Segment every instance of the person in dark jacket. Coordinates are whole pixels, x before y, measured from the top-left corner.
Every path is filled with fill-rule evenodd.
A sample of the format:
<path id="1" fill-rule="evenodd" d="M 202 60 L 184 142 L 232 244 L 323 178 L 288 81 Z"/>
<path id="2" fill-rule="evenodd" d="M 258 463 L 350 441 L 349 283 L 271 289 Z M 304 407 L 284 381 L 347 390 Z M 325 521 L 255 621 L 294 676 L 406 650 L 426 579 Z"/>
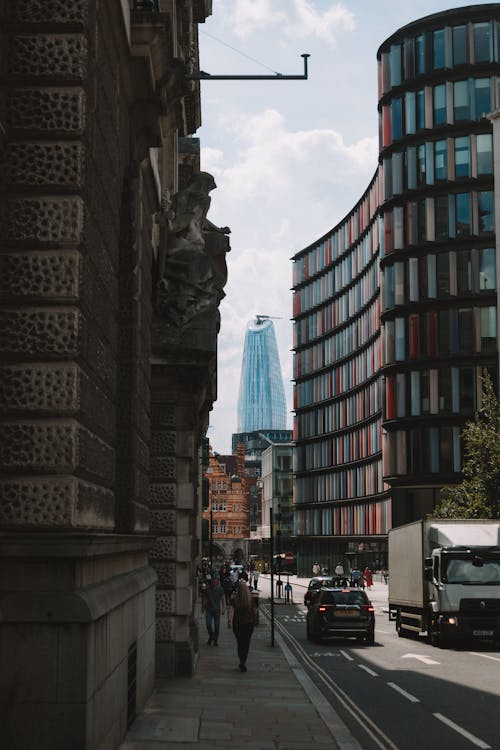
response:
<path id="1" fill-rule="evenodd" d="M 249 649 L 250 642 L 254 627 L 255 619 L 255 614 L 253 606 L 251 593 L 248 585 L 244 580 L 239 579 L 233 601 L 233 631 L 237 641 L 237 647 L 239 660 L 239 664 L 238 668 L 243 672 L 247 671 L 246 663 Z"/>
<path id="2" fill-rule="evenodd" d="M 201 606 L 202 612 L 205 613 L 207 631 L 209 636 L 207 644 L 217 646 L 219 633 L 221 612 L 225 614 L 225 600 L 223 588 L 220 585 L 218 577 L 212 574 L 209 587 L 203 592 Z"/>

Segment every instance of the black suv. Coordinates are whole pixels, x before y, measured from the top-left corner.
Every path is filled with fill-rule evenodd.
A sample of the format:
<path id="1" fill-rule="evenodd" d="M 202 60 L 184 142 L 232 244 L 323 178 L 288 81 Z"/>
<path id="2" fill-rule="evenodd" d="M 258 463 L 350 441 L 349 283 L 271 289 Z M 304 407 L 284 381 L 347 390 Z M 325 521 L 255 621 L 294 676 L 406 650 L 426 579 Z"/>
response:
<path id="1" fill-rule="evenodd" d="M 365 592 L 357 588 L 321 588 L 309 607 L 306 618 L 307 639 L 319 642 L 326 637 L 355 637 L 359 641 L 364 641 L 370 645 L 374 643 L 375 618 L 374 609 Z"/>
<path id="2" fill-rule="evenodd" d="M 333 587 L 334 585 L 333 580 L 331 576 L 316 576 L 311 579 L 309 583 L 308 588 L 304 595 L 304 604 L 308 609 L 318 592 L 322 587 Z"/>

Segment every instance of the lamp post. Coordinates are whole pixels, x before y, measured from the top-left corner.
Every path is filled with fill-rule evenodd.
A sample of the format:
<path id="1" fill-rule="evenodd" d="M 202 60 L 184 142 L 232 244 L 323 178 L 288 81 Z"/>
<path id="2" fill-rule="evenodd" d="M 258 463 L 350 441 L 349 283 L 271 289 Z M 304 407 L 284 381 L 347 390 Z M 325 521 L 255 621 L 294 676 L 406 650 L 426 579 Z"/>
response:
<path id="1" fill-rule="evenodd" d="M 270 576 L 271 592 L 271 645 L 273 648 L 275 644 L 274 635 L 274 588 L 273 565 L 273 556 L 274 552 L 273 541 L 273 507 L 271 503 L 270 510 L 270 568 L 271 572 Z"/>
<path id="2" fill-rule="evenodd" d="M 210 522 L 209 537 L 209 552 L 210 568 L 210 572 L 212 575 L 213 563 L 213 511 L 212 494 L 210 497 L 210 519 L 209 524 Z"/>

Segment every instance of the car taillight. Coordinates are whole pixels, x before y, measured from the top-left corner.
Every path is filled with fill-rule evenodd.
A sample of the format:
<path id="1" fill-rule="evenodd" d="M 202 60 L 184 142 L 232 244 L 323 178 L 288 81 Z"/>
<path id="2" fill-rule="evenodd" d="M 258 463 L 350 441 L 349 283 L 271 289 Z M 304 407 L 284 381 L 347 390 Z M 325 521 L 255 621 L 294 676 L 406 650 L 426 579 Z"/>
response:
<path id="1" fill-rule="evenodd" d="M 319 612 L 326 612 L 327 608 L 326 606 L 320 606 L 318 609 Z"/>
<path id="2" fill-rule="evenodd" d="M 369 612 L 374 612 L 374 608 L 372 605 L 362 604 L 361 607 L 361 609 Z"/>

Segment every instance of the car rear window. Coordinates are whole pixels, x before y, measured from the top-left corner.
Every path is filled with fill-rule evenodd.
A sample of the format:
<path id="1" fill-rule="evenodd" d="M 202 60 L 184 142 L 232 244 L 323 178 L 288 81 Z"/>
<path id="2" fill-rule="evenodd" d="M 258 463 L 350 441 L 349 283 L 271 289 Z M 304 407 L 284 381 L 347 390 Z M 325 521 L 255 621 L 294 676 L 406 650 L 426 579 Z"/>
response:
<path id="1" fill-rule="evenodd" d="M 324 592 L 322 598 L 322 604 L 344 604 L 357 605 L 366 604 L 367 600 L 362 591 L 350 591 L 348 592 L 340 591 L 338 592 Z"/>
<path id="2" fill-rule="evenodd" d="M 324 579 L 322 580 L 311 580 L 309 584 L 309 589 L 319 589 L 319 588 L 332 586 L 332 580 L 330 579 Z"/>

